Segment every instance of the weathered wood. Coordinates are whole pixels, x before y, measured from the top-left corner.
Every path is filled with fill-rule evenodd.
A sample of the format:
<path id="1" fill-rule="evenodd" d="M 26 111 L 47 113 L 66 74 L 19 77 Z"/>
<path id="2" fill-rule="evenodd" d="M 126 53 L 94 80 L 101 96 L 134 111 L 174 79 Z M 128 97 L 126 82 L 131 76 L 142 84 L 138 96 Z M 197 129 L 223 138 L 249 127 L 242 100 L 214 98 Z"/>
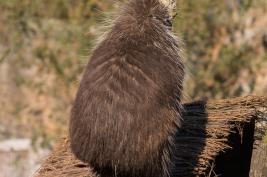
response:
<path id="1" fill-rule="evenodd" d="M 234 133 L 230 135 L 228 139 L 228 144 L 232 147 L 229 149 L 227 149 L 216 157 L 214 163 L 215 165 L 214 170 L 215 174 L 217 174 L 221 177 L 249 177 L 250 164 L 251 160 L 254 140 L 254 132 L 255 122 L 253 119 L 251 122 L 247 123 L 244 124 L 242 128 L 242 134 L 240 133 Z M 238 131 L 240 130 L 235 130 Z"/>
<path id="2" fill-rule="evenodd" d="M 258 144 L 253 151 L 253 154 L 251 164 L 250 177 L 267 177 L 267 148 L 266 144 L 262 143 Z"/>
<path id="3" fill-rule="evenodd" d="M 252 156 L 250 173 L 250 177 L 267 177 L 267 134 L 264 133 L 266 133 L 267 131 L 267 115 L 262 115 L 263 119 L 258 121 L 256 125 L 256 134 L 255 132 L 256 137 L 258 137 L 254 144 L 253 154 Z M 262 133 L 266 135 L 263 137 L 261 137 Z M 259 138 L 258 136 L 259 134 Z"/>
<path id="4" fill-rule="evenodd" d="M 267 97 L 260 97 L 248 96 L 248 97 L 220 100 L 214 100 L 197 102 L 184 104 L 183 127 L 177 134 L 176 139 L 177 146 L 176 161 L 176 176 L 182 177 L 201 176 L 214 176 L 218 175 L 222 176 L 231 177 L 231 171 L 234 177 L 244 177 L 248 176 L 252 149 L 254 128 L 254 121 L 260 119 L 267 106 Z M 76 159 L 70 151 L 68 139 L 64 139 L 64 141 L 59 144 L 37 172 L 35 177 L 51 177 L 49 176 L 65 177 L 69 176 L 76 177 L 93 177 L 98 175 L 93 174 L 91 169 L 85 164 Z M 228 166 L 222 163 L 226 161 Z M 240 163 L 235 163 L 239 161 Z"/>

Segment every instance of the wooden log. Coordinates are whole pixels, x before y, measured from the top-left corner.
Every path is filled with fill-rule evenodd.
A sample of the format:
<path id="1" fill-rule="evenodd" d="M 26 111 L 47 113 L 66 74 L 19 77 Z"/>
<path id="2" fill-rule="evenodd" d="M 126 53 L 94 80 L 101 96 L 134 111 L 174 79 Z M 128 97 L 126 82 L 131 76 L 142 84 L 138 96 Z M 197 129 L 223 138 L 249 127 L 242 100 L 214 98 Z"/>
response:
<path id="1" fill-rule="evenodd" d="M 267 147 L 266 143 L 262 142 L 258 143 L 260 144 L 255 145 L 255 149 L 253 150 L 253 154 L 251 164 L 250 177 L 267 177 Z"/>
<path id="2" fill-rule="evenodd" d="M 250 173 L 250 177 L 267 177 L 267 136 L 266 131 L 267 133 L 267 118 L 266 120 L 267 115 L 262 115 L 263 119 L 258 121 L 256 124 L 256 129 L 255 136 L 257 137 L 255 142 L 252 156 Z M 260 135 L 265 134 L 264 138 Z"/>
<path id="3" fill-rule="evenodd" d="M 177 149 L 175 165 L 176 165 L 176 176 L 180 177 L 203 176 L 208 176 L 245 177 L 249 175 L 250 162 L 253 146 L 255 121 L 260 120 L 267 108 L 267 97 L 246 96 L 238 98 L 219 100 L 202 101 L 184 104 L 183 121 L 183 125 L 181 129 L 176 135 Z M 95 177 L 97 176 L 88 165 L 76 159 L 71 152 L 68 139 L 66 138 L 57 145 L 52 153 L 44 162 L 39 170 L 35 174 L 36 177 L 65 177 L 69 176 L 76 177 Z"/>

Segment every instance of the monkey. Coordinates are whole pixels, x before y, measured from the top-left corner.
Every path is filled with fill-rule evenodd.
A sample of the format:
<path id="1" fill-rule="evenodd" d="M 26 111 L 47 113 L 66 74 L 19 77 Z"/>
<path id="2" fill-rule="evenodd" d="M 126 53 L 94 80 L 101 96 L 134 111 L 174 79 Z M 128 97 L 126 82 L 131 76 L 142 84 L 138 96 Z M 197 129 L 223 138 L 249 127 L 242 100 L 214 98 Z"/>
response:
<path id="1" fill-rule="evenodd" d="M 174 137 L 182 123 L 181 111 L 182 107 L 181 101 L 184 75 L 184 66 L 181 53 L 181 42 L 172 32 L 172 22 L 176 4 L 175 0 L 129 0 L 120 9 L 109 30 L 93 50 L 91 58 L 83 74 L 71 112 L 69 127 L 70 144 L 73 154 L 79 159 L 89 164 L 100 176 L 135 177 L 171 177 L 174 171 L 175 143 Z"/>

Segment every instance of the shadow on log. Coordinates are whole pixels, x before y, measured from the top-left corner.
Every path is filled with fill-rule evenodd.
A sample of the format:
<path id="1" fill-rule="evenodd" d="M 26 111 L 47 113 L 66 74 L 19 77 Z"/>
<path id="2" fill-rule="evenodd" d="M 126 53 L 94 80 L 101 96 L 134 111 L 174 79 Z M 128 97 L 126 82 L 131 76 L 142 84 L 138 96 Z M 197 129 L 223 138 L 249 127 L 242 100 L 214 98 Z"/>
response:
<path id="1" fill-rule="evenodd" d="M 179 133 L 177 133 L 176 139 L 177 145 L 176 162 L 175 160 L 176 169 L 175 173 L 177 177 L 206 176 L 235 177 L 248 177 L 249 173 L 251 157 L 253 148 L 255 121 L 260 120 L 267 108 L 267 97 L 260 97 L 249 96 L 245 97 L 221 100 L 214 100 L 189 103 L 184 104 L 183 126 Z M 40 169 L 36 172 L 35 177 L 41 177 L 97 177 L 98 175 L 93 173 L 93 170 L 86 164 L 76 159 L 70 150 L 68 138 L 59 143 L 49 157 L 45 160 Z"/>

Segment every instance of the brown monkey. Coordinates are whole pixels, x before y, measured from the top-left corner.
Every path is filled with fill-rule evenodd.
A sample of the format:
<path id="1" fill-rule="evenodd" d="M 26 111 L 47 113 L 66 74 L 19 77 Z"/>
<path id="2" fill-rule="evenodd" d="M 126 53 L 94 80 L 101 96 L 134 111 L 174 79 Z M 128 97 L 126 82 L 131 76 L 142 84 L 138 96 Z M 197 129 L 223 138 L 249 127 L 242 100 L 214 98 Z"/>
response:
<path id="1" fill-rule="evenodd" d="M 130 0 L 121 10 L 115 19 L 111 28 L 95 49 L 91 59 L 85 70 L 72 110 L 70 122 L 70 136 L 72 152 L 81 160 L 89 163 L 96 171 L 104 176 L 147 177 L 167 177 L 172 176 L 174 152 L 175 148 L 174 135 L 178 130 L 181 123 L 181 94 L 184 75 L 184 69 L 180 53 L 180 44 L 171 32 L 172 18 L 172 13 L 175 7 L 175 0 Z"/>

